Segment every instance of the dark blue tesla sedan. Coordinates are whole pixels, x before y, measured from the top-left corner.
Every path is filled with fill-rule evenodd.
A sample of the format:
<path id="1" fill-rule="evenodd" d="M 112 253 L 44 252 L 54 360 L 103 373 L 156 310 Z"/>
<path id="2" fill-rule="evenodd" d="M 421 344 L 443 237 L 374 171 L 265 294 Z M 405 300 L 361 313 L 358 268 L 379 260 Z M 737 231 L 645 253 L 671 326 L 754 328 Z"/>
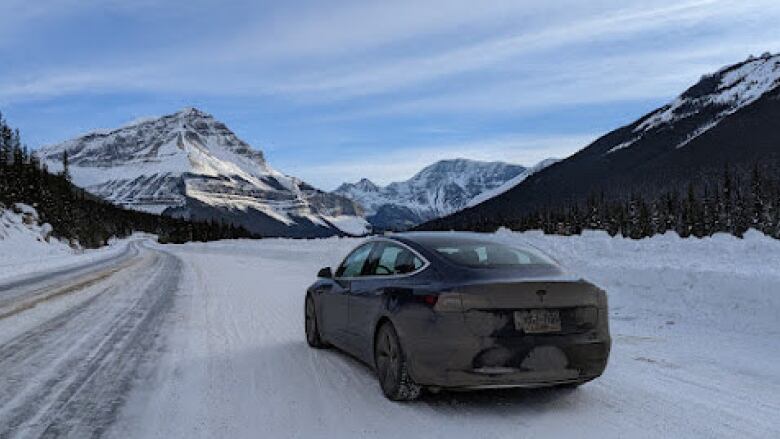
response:
<path id="1" fill-rule="evenodd" d="M 316 348 L 334 346 L 351 354 L 374 368 L 384 393 L 390 400 L 410 400 L 418 397 L 422 389 L 470 389 L 512 387 L 577 386 L 600 376 L 606 367 L 611 345 L 608 323 L 607 298 L 605 292 L 589 282 L 567 275 L 557 262 L 535 249 L 505 244 L 488 235 L 456 232 L 413 232 L 370 238 L 352 250 L 334 272 L 329 266 L 319 271 L 317 280 L 307 291 L 305 302 L 305 331 L 308 344 Z"/>

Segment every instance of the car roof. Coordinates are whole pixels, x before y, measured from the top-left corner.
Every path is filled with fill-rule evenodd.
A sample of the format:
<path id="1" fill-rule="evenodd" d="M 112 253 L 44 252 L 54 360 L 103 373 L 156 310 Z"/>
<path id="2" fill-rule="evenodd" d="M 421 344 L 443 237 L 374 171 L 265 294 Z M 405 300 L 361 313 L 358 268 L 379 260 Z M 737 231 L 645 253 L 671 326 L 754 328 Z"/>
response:
<path id="1" fill-rule="evenodd" d="M 449 231 L 432 232 L 428 231 L 422 231 L 418 232 L 403 232 L 384 235 L 384 238 L 394 239 L 404 242 L 413 242 L 423 245 L 435 243 L 450 242 L 497 242 L 494 234 L 471 232 Z"/>
<path id="2" fill-rule="evenodd" d="M 509 245 L 513 247 L 520 248 L 533 252 L 552 260 L 554 263 L 559 264 L 557 260 L 542 250 L 528 243 L 522 243 L 514 242 L 510 244 L 503 241 L 493 233 L 466 232 L 454 231 L 445 231 L 437 232 L 421 231 L 419 232 L 403 232 L 384 235 L 382 238 L 394 240 L 409 245 L 417 247 L 432 253 L 437 254 L 433 249 L 438 246 L 450 244 L 451 245 L 460 243 L 467 244 L 496 244 Z"/>

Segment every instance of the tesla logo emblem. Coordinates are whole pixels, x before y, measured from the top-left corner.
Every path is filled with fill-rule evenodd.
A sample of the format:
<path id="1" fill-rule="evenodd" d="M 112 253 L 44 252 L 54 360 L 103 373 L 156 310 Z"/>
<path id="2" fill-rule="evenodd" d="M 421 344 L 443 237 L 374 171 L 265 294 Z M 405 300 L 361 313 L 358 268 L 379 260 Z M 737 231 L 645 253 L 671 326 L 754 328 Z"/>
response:
<path id="1" fill-rule="evenodd" d="M 540 300 L 540 302 L 543 302 L 545 297 L 547 293 L 545 290 L 537 290 L 536 293 Z"/>

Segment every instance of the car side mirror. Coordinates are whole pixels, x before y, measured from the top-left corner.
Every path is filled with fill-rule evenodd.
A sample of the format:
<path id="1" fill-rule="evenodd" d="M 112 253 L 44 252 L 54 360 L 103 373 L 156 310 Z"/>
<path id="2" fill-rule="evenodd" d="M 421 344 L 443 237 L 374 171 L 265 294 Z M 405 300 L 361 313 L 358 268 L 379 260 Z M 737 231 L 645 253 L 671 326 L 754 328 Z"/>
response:
<path id="1" fill-rule="evenodd" d="M 320 269 L 317 275 L 318 278 L 332 279 L 333 275 L 332 271 L 330 267 L 327 267 Z"/>

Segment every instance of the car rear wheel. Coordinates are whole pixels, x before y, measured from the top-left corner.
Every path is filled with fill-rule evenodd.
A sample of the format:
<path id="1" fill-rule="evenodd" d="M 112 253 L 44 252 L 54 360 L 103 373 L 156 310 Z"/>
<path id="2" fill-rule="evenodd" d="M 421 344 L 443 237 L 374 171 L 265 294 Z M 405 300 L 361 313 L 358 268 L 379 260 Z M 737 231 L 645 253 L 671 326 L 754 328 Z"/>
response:
<path id="1" fill-rule="evenodd" d="M 395 401 L 407 401 L 417 399 L 421 392 L 421 387 L 413 381 L 409 375 L 405 356 L 401 348 L 400 340 L 391 323 L 385 323 L 379 329 L 374 345 L 374 355 L 377 375 L 384 394 L 389 399 Z"/>
<path id="2" fill-rule="evenodd" d="M 327 344 L 323 342 L 319 332 L 319 327 L 317 322 L 316 313 L 314 302 L 311 296 L 307 296 L 305 303 L 305 332 L 308 345 L 314 348 L 322 348 L 327 346 Z"/>

